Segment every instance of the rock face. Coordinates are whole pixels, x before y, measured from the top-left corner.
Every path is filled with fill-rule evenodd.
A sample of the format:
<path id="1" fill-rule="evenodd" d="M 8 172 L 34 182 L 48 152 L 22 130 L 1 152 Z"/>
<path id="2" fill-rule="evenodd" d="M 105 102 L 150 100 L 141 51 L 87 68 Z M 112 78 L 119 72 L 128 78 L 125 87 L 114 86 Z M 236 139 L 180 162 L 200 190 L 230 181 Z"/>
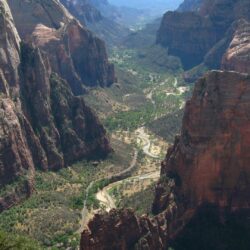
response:
<path id="1" fill-rule="evenodd" d="M 97 38 L 70 15 L 68 11 L 57 0 L 35 1 L 30 1 L 24 2 L 20 0 L 12 0 L 8 2 L 13 15 L 16 26 L 21 38 L 25 41 L 33 41 L 35 45 L 45 51 L 49 57 L 51 68 L 55 72 L 61 77 L 69 82 L 73 93 L 78 95 L 84 93 L 84 86 L 109 86 L 115 81 L 113 64 L 109 64 L 104 42 Z"/>
<path id="2" fill-rule="evenodd" d="M 248 166 L 250 155 L 247 149 L 250 144 L 250 132 L 249 128 L 250 120 L 248 116 L 250 105 L 249 97 L 250 95 L 249 75 L 232 72 L 225 72 L 213 71 L 197 82 L 194 90 L 193 97 L 187 103 L 184 116 L 181 136 L 176 141 L 174 146 L 169 151 L 162 168 L 162 175 L 167 175 L 175 178 L 176 182 L 176 190 L 186 208 L 194 208 L 205 202 L 216 204 L 221 208 L 229 207 L 233 210 L 244 208 L 249 208 L 250 195 L 248 181 L 250 170 Z"/>
<path id="3" fill-rule="evenodd" d="M 56 70 L 55 62 L 53 57 L 58 55 L 56 50 L 52 51 L 53 46 L 62 46 L 62 53 L 70 50 L 70 60 L 74 61 L 74 66 L 82 69 L 85 58 L 81 59 L 81 53 L 87 54 L 92 65 L 91 57 L 98 60 L 100 51 L 95 52 L 96 47 L 87 40 L 92 38 L 92 43 L 97 43 L 89 32 L 85 30 L 73 19 L 65 26 L 64 36 L 65 44 L 62 40 L 61 33 L 55 28 L 51 28 L 40 25 L 34 26 L 34 31 L 31 35 L 31 39 L 27 39 L 24 34 L 31 28 L 27 22 L 23 32 L 24 38 L 20 39 L 19 32 L 15 26 L 10 9 L 6 1 L 0 1 L 0 25 L 1 29 L 0 40 L 0 186 L 3 194 L 0 198 L 0 212 L 31 195 L 33 190 L 35 169 L 46 170 L 57 170 L 83 158 L 96 158 L 105 157 L 111 150 L 105 131 L 97 118 L 85 104 L 82 96 L 74 96 L 70 87 L 67 77 L 63 78 L 63 71 Z M 99 72 L 98 78 L 108 79 L 107 73 Z M 65 16 L 61 17 L 58 13 L 58 22 L 63 21 Z M 104 62 L 106 58 L 100 57 L 100 61 Z M 14 1 L 7 2 L 13 7 Z M 91 75 L 98 69 L 93 68 Z M 28 15 L 26 21 L 33 17 Z M 66 41 L 69 45 L 66 51 Z M 22 17 L 25 13 L 19 13 Z M 8 188 L 9 184 L 14 188 Z M 84 69 L 89 71 L 88 66 Z"/>
<path id="4" fill-rule="evenodd" d="M 222 68 L 226 70 L 232 70 L 240 72 L 246 72 L 250 75 L 250 23 L 243 19 L 238 22 L 237 22 L 236 26 L 235 31 L 231 40 L 231 42 L 227 50 L 222 59 Z"/>
<path id="5" fill-rule="evenodd" d="M 181 135 L 176 141 L 173 147 L 169 150 L 166 158 L 162 165 L 161 175 L 174 178 L 175 182 L 174 194 L 177 205 L 177 211 L 175 219 L 170 222 L 168 233 L 169 241 L 174 240 L 175 249 L 181 249 L 190 240 L 197 242 L 196 247 L 192 248 L 192 244 L 186 249 L 210 249 L 211 245 L 216 246 L 216 249 L 233 249 L 233 245 L 230 245 L 231 240 L 239 241 L 246 237 L 247 229 L 247 218 L 250 212 L 249 178 L 250 174 L 249 162 L 250 156 L 248 150 L 250 143 L 250 133 L 249 128 L 250 120 L 248 115 L 249 111 L 250 80 L 249 75 L 232 72 L 225 72 L 213 71 L 197 82 L 191 100 L 187 102 Z M 164 183 L 160 182 L 156 190 L 156 195 L 153 207 L 154 212 L 158 213 L 165 210 L 168 205 L 165 198 L 169 191 L 162 188 Z M 221 239 L 211 237 L 217 228 L 217 234 L 221 234 Z M 240 227 L 243 232 L 242 236 L 237 236 L 236 227 Z M 247 242 L 241 249 L 249 249 Z M 206 238 L 205 234 L 212 235 Z M 196 225 L 200 225 L 198 231 Z"/>
<path id="6" fill-rule="evenodd" d="M 80 250 L 94 250 L 98 249 L 102 250 L 139 249 L 165 249 L 166 245 L 166 224 L 164 218 L 156 218 L 152 220 L 145 216 L 140 218 L 136 217 L 133 211 L 129 210 L 120 211 L 113 210 L 108 214 L 102 216 L 96 215 L 93 220 L 89 224 L 89 230 L 85 230 L 82 234 Z"/>
<path id="7" fill-rule="evenodd" d="M 9 7 L 5 1 L 2 1 L 0 7 L 0 25 L 1 29 L 0 40 L 0 84 L 1 92 L 8 94 L 9 90 L 8 82 L 12 86 L 16 86 L 18 82 L 18 66 L 20 62 L 19 57 L 20 44 L 20 39 L 16 29 L 13 22 L 12 15 L 10 11 Z"/>
<path id="8" fill-rule="evenodd" d="M 250 3 L 246 0 L 239 0 L 235 1 L 227 0 L 219 0 L 207 1 L 202 1 L 199 10 L 192 12 L 169 12 L 164 15 L 161 26 L 158 32 L 157 41 L 159 43 L 165 47 L 168 47 L 170 54 L 172 54 L 180 57 L 183 63 L 184 69 L 189 69 L 201 63 L 205 63 L 210 69 L 219 69 L 223 55 L 226 51 L 231 41 L 230 39 L 232 30 L 234 29 L 235 23 L 241 19 L 250 20 Z"/>
<path id="9" fill-rule="evenodd" d="M 202 62 L 205 55 L 210 48 L 216 43 L 217 39 L 212 22 L 207 18 L 201 17 L 198 13 L 192 12 L 186 12 L 182 13 L 176 12 L 168 12 L 164 15 L 158 34 L 157 39 L 157 43 L 159 43 L 165 47 L 168 47 L 169 53 L 181 58 L 184 68 L 187 69 L 192 67 Z"/>
<path id="10" fill-rule="evenodd" d="M 49 169 L 59 169 L 77 160 L 93 155 L 105 155 L 107 149 L 109 149 L 108 144 L 103 127 L 85 104 L 82 97 L 75 97 L 70 90 L 67 83 L 54 73 L 50 74 L 46 71 L 45 64 L 39 49 L 23 44 L 21 52 L 21 69 L 23 79 L 21 87 L 22 96 L 25 101 L 23 104 L 24 110 L 38 136 L 47 156 L 48 164 Z"/>

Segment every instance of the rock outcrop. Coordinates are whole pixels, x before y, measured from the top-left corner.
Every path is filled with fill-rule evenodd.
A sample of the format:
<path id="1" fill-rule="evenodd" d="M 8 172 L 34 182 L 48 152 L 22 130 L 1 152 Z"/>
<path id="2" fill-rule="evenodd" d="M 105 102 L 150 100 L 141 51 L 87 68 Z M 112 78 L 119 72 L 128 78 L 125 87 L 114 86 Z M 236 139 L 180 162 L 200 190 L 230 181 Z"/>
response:
<path id="1" fill-rule="evenodd" d="M 234 249 L 232 248 L 229 238 L 238 242 L 240 238 L 232 225 L 242 228 L 244 237 L 246 237 L 247 219 L 249 215 L 250 193 L 249 177 L 250 172 L 249 163 L 250 156 L 248 150 L 250 143 L 250 134 L 249 128 L 250 120 L 248 115 L 249 111 L 250 80 L 249 75 L 232 72 L 224 72 L 214 71 L 201 78 L 196 84 L 193 96 L 186 106 L 181 135 L 176 141 L 173 147 L 169 150 L 166 158 L 162 165 L 161 175 L 175 179 L 174 193 L 177 206 L 177 212 L 174 219 L 169 224 L 168 233 L 169 241 L 179 239 L 182 243 L 191 240 L 197 243 L 197 247 L 192 248 L 192 243 L 188 249 L 208 249 L 212 246 L 208 241 L 213 242 L 215 249 Z M 158 213 L 165 210 L 168 205 L 165 198 L 169 191 L 162 188 L 164 183 L 160 182 L 157 187 L 155 200 L 153 206 L 154 213 Z M 213 235 L 212 231 L 217 227 L 222 239 L 215 238 L 207 239 L 201 237 L 204 233 Z M 247 242 L 242 249 L 248 249 L 249 246 Z M 199 232 L 193 228 L 199 224 Z M 210 229 L 205 229 L 208 223 Z M 177 244 L 177 249 L 183 249 Z M 227 248 L 221 248 L 224 244 Z"/>
<path id="2" fill-rule="evenodd" d="M 161 26 L 158 32 L 157 42 L 169 49 L 169 53 L 180 57 L 186 70 L 190 69 L 197 65 L 204 63 L 209 69 L 219 69 L 222 58 L 228 47 L 231 41 L 230 38 L 234 29 L 235 23 L 242 19 L 246 21 L 250 21 L 250 3 L 246 0 L 239 0 L 235 1 L 227 0 L 217 0 L 209 1 L 203 0 L 198 11 L 188 12 L 169 12 L 164 15 Z"/>
<path id="3" fill-rule="evenodd" d="M 184 116 L 181 136 L 176 140 L 175 144 L 169 151 L 165 161 L 163 163 L 161 174 L 176 178 L 176 192 L 181 199 L 185 208 L 194 208 L 206 202 L 216 204 L 221 208 L 229 207 L 233 210 L 244 208 L 249 208 L 250 195 L 248 181 L 250 170 L 248 164 L 250 157 L 248 150 L 250 143 L 250 135 L 249 126 L 250 120 L 248 116 L 250 105 L 249 97 L 250 95 L 249 75 L 232 72 L 228 72 L 212 71 L 199 80 L 196 84 L 192 98 L 187 103 Z M 164 208 L 164 205 L 157 206 Z M 156 208 L 156 213 L 160 210 Z"/>
<path id="4" fill-rule="evenodd" d="M 231 40 L 231 42 L 222 58 L 222 69 L 228 70 L 232 70 L 244 73 L 246 73 L 250 74 L 250 23 L 243 19 L 243 20 L 238 21 L 235 25 L 236 26 L 235 31 Z"/>
<path id="5" fill-rule="evenodd" d="M 84 231 L 82 234 L 80 250 L 94 250 L 101 249 L 99 250 L 142 249 L 166 249 L 166 223 L 164 217 L 156 217 L 153 221 L 146 216 L 138 218 L 132 210 L 123 210 L 119 211 L 115 210 L 111 210 L 110 214 L 100 215 L 96 215 L 93 219 L 89 224 L 89 229 Z"/>
<path id="6" fill-rule="evenodd" d="M 85 103 L 82 96 L 74 96 L 67 77 L 63 78 L 63 71 L 56 70 L 56 64 L 53 56 L 57 56 L 56 46 L 61 46 L 61 52 L 69 53 L 70 57 L 65 60 L 74 61 L 74 67 L 85 68 L 85 72 L 89 72 L 89 66 L 83 66 L 86 59 L 81 57 L 83 52 L 89 59 L 89 63 L 94 67 L 90 75 L 94 74 L 98 67 L 94 62 L 93 58 L 98 61 L 105 62 L 105 54 L 102 58 L 100 52 L 93 44 L 98 43 L 89 31 L 82 28 L 77 21 L 73 19 L 63 26 L 64 32 L 58 30 L 54 27 L 46 27 L 41 24 L 39 25 L 28 24 L 27 20 L 31 20 L 34 16 L 28 14 L 25 20 L 25 15 L 29 9 L 22 13 L 15 13 L 23 17 L 24 24 L 23 39 L 18 35 L 23 26 L 19 26 L 19 30 L 16 29 L 8 3 L 14 4 L 19 1 L 0 1 L 0 25 L 1 29 L 0 40 L 0 186 L 1 190 L 0 205 L 0 211 L 10 207 L 32 194 L 34 185 L 34 174 L 36 169 L 45 170 L 57 170 L 81 159 L 105 157 L 111 150 L 105 131 L 97 118 Z M 69 17 L 64 15 L 65 11 L 62 7 L 55 21 L 47 20 L 47 25 L 54 25 Z M 108 72 L 101 72 L 95 77 L 105 79 L 109 77 Z M 61 7 L 58 2 L 52 0 L 53 11 L 57 11 L 57 7 Z M 44 13 L 38 4 L 35 9 L 44 19 Z M 25 36 L 34 28 L 29 40 Z M 25 5 L 33 2 L 22 3 Z M 49 7 L 50 1 L 46 1 Z"/>
<path id="7" fill-rule="evenodd" d="M 63 6 L 60 2 L 55 0 L 37 1 L 31 1 L 12 0 L 8 1 L 15 23 L 20 36 L 23 41 L 32 41 L 38 47 L 47 53 L 52 70 L 58 74 L 62 78 L 68 81 L 74 94 L 78 95 L 84 93 L 84 86 L 101 86 L 103 87 L 111 85 L 115 80 L 113 65 L 108 62 L 107 55 L 104 42 L 96 37 L 76 20 L 71 15 Z"/>

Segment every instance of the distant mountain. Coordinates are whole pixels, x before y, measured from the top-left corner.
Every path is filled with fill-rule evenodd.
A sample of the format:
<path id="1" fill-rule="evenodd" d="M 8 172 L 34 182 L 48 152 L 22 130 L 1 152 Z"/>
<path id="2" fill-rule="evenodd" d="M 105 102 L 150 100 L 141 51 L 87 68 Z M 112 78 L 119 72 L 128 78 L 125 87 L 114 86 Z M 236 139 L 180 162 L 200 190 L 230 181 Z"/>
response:
<path id="1" fill-rule="evenodd" d="M 104 40 L 109 47 L 120 45 L 124 41 L 132 38 L 132 44 L 135 40 L 134 32 L 130 31 L 135 31 L 149 23 L 154 23 L 155 16 L 161 16 L 162 13 L 169 9 L 176 9 L 179 1 L 171 1 L 167 4 L 160 0 L 155 4 L 149 1 L 140 5 L 138 4 L 128 4 L 124 6 L 120 5 L 114 5 L 106 0 L 60 0 L 63 5 L 69 10 L 69 12 L 84 24 L 99 37 Z M 155 35 L 159 25 L 154 25 L 154 31 L 150 33 L 151 39 L 147 43 L 151 42 L 156 39 L 152 38 L 151 34 Z M 144 32 L 140 32 L 139 36 L 143 33 L 148 37 L 146 33 L 148 26 Z M 138 9 L 134 7 L 140 7 Z"/>
<path id="2" fill-rule="evenodd" d="M 148 9 L 142 8 L 138 8 L 127 5 L 123 5 L 123 6 L 113 4 L 109 1 L 105 0 L 88 0 L 91 4 L 93 6 L 100 11 L 100 12 L 103 16 L 112 20 L 122 25 L 130 28 L 135 26 L 138 24 L 148 22 L 148 21 L 153 19 L 154 16 L 151 14 L 151 10 L 149 11 Z M 82 0 L 78 0 L 76 1 L 80 1 Z M 166 10 L 165 8 L 164 11 Z"/>
<path id="3" fill-rule="evenodd" d="M 150 14 L 154 16 L 159 16 L 168 10 L 173 10 L 177 9 L 179 5 L 184 1 L 182 0 L 153 0 L 155 1 L 149 0 L 109 0 L 111 4 L 119 6 L 124 6 L 132 8 L 135 8 L 140 10 L 144 9 L 145 10 L 150 10 Z"/>
<path id="4" fill-rule="evenodd" d="M 156 35 L 161 23 L 161 19 L 159 18 L 158 18 L 147 24 L 144 28 L 130 33 L 123 41 L 123 45 L 129 48 L 137 48 L 137 49 L 151 46 L 155 44 L 156 40 Z"/>
<path id="5" fill-rule="evenodd" d="M 111 6 L 107 1 L 98 0 L 61 0 L 61 3 L 68 9 L 70 13 L 78 19 L 81 23 L 85 25 L 99 37 L 105 41 L 108 46 L 111 46 L 119 44 L 123 38 L 129 34 L 130 30 L 123 25 L 116 21 L 117 20 L 116 16 L 119 16 L 116 9 Z"/>
<path id="6" fill-rule="evenodd" d="M 199 9 L 203 1 L 204 0 L 184 0 L 184 2 L 179 6 L 178 11 L 195 11 Z"/>
<path id="7" fill-rule="evenodd" d="M 221 67 L 223 57 L 231 43 L 235 43 L 234 38 L 237 32 L 241 34 L 240 37 L 248 37 L 247 32 L 240 31 L 239 31 L 244 23 L 244 27 L 248 27 L 250 19 L 250 0 L 203 0 L 201 5 L 197 11 L 172 12 L 167 12 L 164 16 L 162 20 L 161 26 L 158 32 L 157 41 L 158 43 L 167 48 L 170 54 L 180 57 L 184 67 L 187 70 L 199 65 L 203 66 L 210 69 L 217 69 Z M 245 40 L 241 38 L 240 42 L 244 47 Z M 247 58 L 241 58 L 238 56 L 238 60 L 247 60 Z M 248 46 L 244 49 L 247 50 Z"/>

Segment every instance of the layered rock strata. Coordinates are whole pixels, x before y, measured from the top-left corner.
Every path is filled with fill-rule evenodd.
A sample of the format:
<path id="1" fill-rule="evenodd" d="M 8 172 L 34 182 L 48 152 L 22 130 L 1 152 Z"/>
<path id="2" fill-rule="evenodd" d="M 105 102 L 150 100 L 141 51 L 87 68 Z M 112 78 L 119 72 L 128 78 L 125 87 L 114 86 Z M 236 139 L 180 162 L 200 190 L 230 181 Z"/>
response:
<path id="1" fill-rule="evenodd" d="M 0 184 L 1 190 L 0 211 L 10 207 L 32 194 L 34 186 L 34 179 L 35 169 L 46 170 L 57 170 L 82 159 L 105 157 L 111 150 L 105 131 L 97 118 L 85 103 L 82 96 L 74 96 L 71 89 L 75 90 L 66 75 L 64 75 L 66 67 L 70 61 L 75 68 L 79 67 L 79 71 L 84 68 L 85 72 L 89 72 L 89 80 L 94 78 L 94 72 L 98 71 L 97 78 L 101 79 L 113 78 L 106 72 L 100 71 L 94 61 L 99 61 L 109 67 L 105 54 L 101 56 L 103 45 L 101 41 L 97 40 L 74 19 L 62 25 L 65 20 L 71 18 L 57 1 L 34 1 L 30 2 L 8 1 L 0 1 L 0 25 L 1 29 L 0 40 Z M 16 22 L 23 20 L 24 26 L 19 23 L 17 30 L 10 10 L 16 14 Z M 44 18 L 50 11 L 55 12 L 53 21 L 49 18 Z M 28 7 L 23 12 L 17 11 L 18 7 Z M 92 65 L 85 66 L 86 56 Z M 37 22 L 43 22 L 43 24 L 35 24 L 31 22 L 33 18 Z M 60 64 L 64 64 L 64 70 L 56 68 Z M 44 6 L 53 8 L 48 11 Z M 57 24 L 63 26 L 58 30 Z M 20 31 L 23 37 L 18 36 Z"/>
<path id="2" fill-rule="evenodd" d="M 46 53 L 49 58 L 51 69 L 55 72 L 69 83 L 74 94 L 78 95 L 84 93 L 85 86 L 110 86 L 115 80 L 113 64 L 109 64 L 104 42 L 96 37 L 85 27 L 80 24 L 63 6 L 60 2 L 55 0 L 38 1 L 30 1 L 24 2 L 20 0 L 10 0 L 8 3 L 12 12 L 15 24 L 22 40 L 26 42 L 32 41 L 38 47 Z"/>

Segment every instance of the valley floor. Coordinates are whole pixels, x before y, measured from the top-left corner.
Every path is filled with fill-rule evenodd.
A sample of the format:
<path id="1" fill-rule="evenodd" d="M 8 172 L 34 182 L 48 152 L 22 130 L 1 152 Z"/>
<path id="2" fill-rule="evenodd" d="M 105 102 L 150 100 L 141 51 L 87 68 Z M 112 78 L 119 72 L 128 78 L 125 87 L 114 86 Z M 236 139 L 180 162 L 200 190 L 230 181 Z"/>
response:
<path id="1" fill-rule="evenodd" d="M 101 88 L 89 89 L 85 97 L 86 102 L 94 109 L 107 129 L 114 151 L 106 160 L 98 162 L 83 161 L 56 172 L 37 172 L 36 177 L 36 191 L 31 198 L 20 205 L 12 208 L 0 214 L 0 228 L 8 232 L 23 234 L 38 241 L 44 248 L 57 249 L 64 249 L 69 248 L 78 249 L 80 233 L 94 214 L 108 211 L 113 208 L 131 207 L 139 214 L 146 213 L 150 214 L 155 184 L 159 178 L 160 170 L 160 163 L 166 152 L 169 144 L 173 142 L 174 136 L 179 130 L 185 101 L 189 95 L 191 87 L 186 85 L 182 79 L 181 72 L 173 73 L 151 64 L 151 58 L 144 57 L 142 62 L 139 51 L 130 49 L 114 49 L 111 58 L 116 67 L 118 82 L 109 88 Z"/>

